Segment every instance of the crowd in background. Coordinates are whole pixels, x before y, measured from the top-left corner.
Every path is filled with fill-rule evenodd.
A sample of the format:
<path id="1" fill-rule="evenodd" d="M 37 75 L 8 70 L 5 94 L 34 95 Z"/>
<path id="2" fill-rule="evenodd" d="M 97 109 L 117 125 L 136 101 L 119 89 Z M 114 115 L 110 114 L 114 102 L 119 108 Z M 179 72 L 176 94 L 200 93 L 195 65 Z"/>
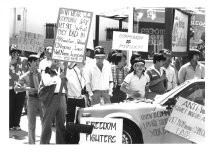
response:
<path id="1" fill-rule="evenodd" d="M 127 56 L 120 51 L 116 50 L 109 51 L 108 57 L 102 46 L 96 46 L 93 51 L 86 49 L 84 62 L 78 63 L 68 63 L 66 73 L 64 62 L 52 59 L 52 47 L 48 45 L 42 53 L 29 53 L 27 57 L 21 57 L 21 51 L 18 50 L 14 44 L 10 48 L 9 73 L 9 130 L 21 130 L 20 126 L 21 116 L 25 101 L 26 101 L 28 124 L 29 144 L 35 144 L 36 115 L 40 116 L 42 127 L 40 142 L 42 144 L 49 144 L 52 132 L 51 127 L 55 121 L 56 133 L 56 144 L 63 144 L 68 143 L 68 139 L 76 135 L 66 135 L 65 124 L 70 122 L 72 123 L 76 122 L 76 109 L 91 106 L 98 104 L 119 103 L 126 100 L 141 99 L 154 99 L 156 95 L 164 94 L 187 80 L 195 78 L 201 79 L 205 77 L 205 66 L 199 62 L 200 55 L 202 54 L 198 49 L 193 49 L 188 52 L 189 62 L 183 65 L 181 63 L 180 58 L 174 59 L 173 53 L 167 49 L 163 49 L 153 55 L 153 65 L 146 68 L 145 61 L 138 52 L 133 52 L 129 61 Z M 51 90 L 51 98 L 44 102 L 39 99 L 38 89 L 43 86 L 48 86 Z M 90 53 L 94 52 L 94 58 L 91 58 Z M 126 66 L 128 61 L 130 62 L 130 67 Z"/>

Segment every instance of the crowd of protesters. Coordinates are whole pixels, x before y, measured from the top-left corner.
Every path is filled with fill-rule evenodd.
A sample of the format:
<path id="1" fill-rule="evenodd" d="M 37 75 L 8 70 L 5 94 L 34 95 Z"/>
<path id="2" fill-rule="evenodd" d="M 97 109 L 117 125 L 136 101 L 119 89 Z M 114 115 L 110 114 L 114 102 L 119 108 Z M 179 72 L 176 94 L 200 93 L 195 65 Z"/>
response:
<path id="1" fill-rule="evenodd" d="M 65 123 L 71 122 L 72 123 L 76 121 L 76 109 L 98 104 L 119 103 L 126 100 L 141 99 L 154 99 L 155 96 L 169 91 L 185 81 L 195 78 L 205 78 L 205 69 L 204 65 L 198 62 L 201 52 L 196 49 L 190 50 L 188 54 L 189 62 L 181 66 L 176 65 L 177 61 L 173 64 L 172 59 L 173 55 L 171 51 L 167 49 L 163 49 L 153 55 L 153 65 L 146 68 L 145 61 L 138 52 L 133 52 L 130 60 L 121 51 L 113 50 L 107 56 L 102 46 L 96 46 L 94 49 L 94 58 L 90 58 L 90 49 L 86 49 L 84 62 L 80 63 L 68 63 L 66 74 L 64 70 L 64 65 L 62 61 L 52 60 L 52 47 L 48 46 L 42 54 L 30 54 L 27 58 L 21 57 L 21 53 L 14 44 L 10 48 L 9 81 L 9 92 L 10 96 L 9 103 L 9 130 L 21 130 L 20 125 L 21 114 L 23 109 L 24 102 L 26 97 L 27 103 L 28 130 L 29 144 L 35 144 L 36 115 L 39 115 L 41 119 L 42 131 L 40 141 L 41 144 L 49 144 L 52 132 L 51 128 L 54 121 L 56 129 L 56 144 L 66 144 L 69 138 L 66 134 L 65 127 Z M 52 99 L 42 103 L 39 99 L 38 89 L 42 86 L 52 86 Z M 126 64 L 130 61 L 130 69 Z"/>

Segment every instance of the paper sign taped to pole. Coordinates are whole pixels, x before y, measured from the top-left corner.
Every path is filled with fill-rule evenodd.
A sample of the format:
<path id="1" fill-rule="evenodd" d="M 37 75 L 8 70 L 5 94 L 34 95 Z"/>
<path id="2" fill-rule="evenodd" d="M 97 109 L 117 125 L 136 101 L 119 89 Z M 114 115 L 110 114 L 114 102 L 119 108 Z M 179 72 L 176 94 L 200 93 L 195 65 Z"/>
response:
<path id="1" fill-rule="evenodd" d="M 80 136 L 80 144 L 87 143 L 106 144 L 122 144 L 122 137 L 123 125 L 123 121 L 122 119 L 104 118 L 85 117 L 84 117 L 82 118 L 81 119 L 81 124 L 93 125 L 94 127 L 91 135 L 81 133 Z"/>
<path id="2" fill-rule="evenodd" d="M 81 10 L 62 8 L 59 9 L 57 24 L 57 28 L 55 40 L 53 48 L 53 52 L 52 57 L 54 59 L 71 62 L 83 62 L 84 56 L 85 51 L 88 39 L 90 28 L 92 20 L 93 13 L 91 12 L 83 11 Z"/>
<path id="3" fill-rule="evenodd" d="M 113 38 L 112 49 L 122 50 L 137 51 L 148 52 L 149 35 L 147 34 L 130 33 L 114 31 L 113 34 Z"/>
<path id="4" fill-rule="evenodd" d="M 179 97 L 178 101 L 174 107 L 170 117 L 166 125 L 165 129 L 177 135 L 196 143 L 200 143 L 204 141 L 205 135 L 205 106 L 203 106 L 192 101 Z"/>

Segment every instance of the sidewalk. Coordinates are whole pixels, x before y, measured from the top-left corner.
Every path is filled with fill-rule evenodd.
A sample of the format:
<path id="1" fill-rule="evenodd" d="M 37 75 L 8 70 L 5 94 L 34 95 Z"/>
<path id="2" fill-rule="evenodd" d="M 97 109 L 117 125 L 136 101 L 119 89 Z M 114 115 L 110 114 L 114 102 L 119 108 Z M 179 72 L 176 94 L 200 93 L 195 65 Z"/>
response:
<path id="1" fill-rule="evenodd" d="M 21 131 L 17 131 L 9 130 L 9 143 L 14 144 L 28 144 L 28 124 L 27 115 L 23 115 L 25 116 L 21 116 L 21 119 L 20 126 L 22 130 Z M 41 122 L 39 117 L 37 117 L 36 120 L 36 145 L 38 145 L 40 144 L 41 128 Z M 52 134 L 50 144 L 55 144 L 55 128 L 52 128 Z"/>

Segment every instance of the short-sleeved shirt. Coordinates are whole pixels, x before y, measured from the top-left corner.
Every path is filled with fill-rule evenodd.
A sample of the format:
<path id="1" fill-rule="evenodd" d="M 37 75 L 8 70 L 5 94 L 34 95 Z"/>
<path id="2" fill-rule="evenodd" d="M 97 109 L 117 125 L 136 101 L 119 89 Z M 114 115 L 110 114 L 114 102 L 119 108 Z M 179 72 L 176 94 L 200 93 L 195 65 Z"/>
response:
<path id="1" fill-rule="evenodd" d="M 157 70 L 156 70 L 154 66 L 149 67 L 146 71 L 146 74 L 149 76 L 150 80 L 150 82 L 154 80 L 155 80 L 159 79 L 164 72 L 165 71 L 163 67 L 160 68 L 160 72 Z M 164 84 L 164 80 L 161 81 L 156 84 L 152 86 L 149 86 L 150 91 L 158 94 L 162 94 L 166 92 L 166 89 Z"/>
<path id="2" fill-rule="evenodd" d="M 180 69 L 178 75 L 179 82 L 180 84 L 187 80 L 193 79 L 196 78 L 201 79 L 205 77 L 205 66 L 202 64 L 198 63 L 195 70 L 194 69 L 190 63 L 189 61 L 188 63 L 184 64 Z"/>
<path id="3" fill-rule="evenodd" d="M 133 73 L 135 72 L 132 72 L 130 73 L 125 77 L 124 82 L 128 84 L 129 88 L 127 89 L 134 91 L 138 91 L 142 96 L 143 98 L 145 95 L 145 89 L 146 85 L 150 80 L 148 75 L 146 74 L 142 74 L 140 78 L 135 74 Z M 132 97 L 133 96 L 128 94 L 128 97 Z"/>
<path id="4" fill-rule="evenodd" d="M 13 65 L 10 65 L 9 70 L 9 85 L 11 89 L 14 88 L 15 85 L 18 81 L 20 77 L 21 76 L 28 71 L 27 60 L 27 58 L 23 57 L 19 57 L 17 63 Z"/>
<path id="5" fill-rule="evenodd" d="M 174 67 L 173 68 L 170 64 L 168 67 L 169 68 L 165 68 L 167 80 L 168 80 L 167 89 L 168 90 L 170 90 L 176 87 L 177 86 L 177 82 L 176 75 Z"/>
<path id="6" fill-rule="evenodd" d="M 120 69 L 117 65 L 114 65 L 110 68 L 112 68 L 112 72 L 113 80 L 114 83 L 119 85 L 122 84 L 122 83 L 127 75 L 128 75 L 129 69 L 126 67 L 124 67 Z"/>

